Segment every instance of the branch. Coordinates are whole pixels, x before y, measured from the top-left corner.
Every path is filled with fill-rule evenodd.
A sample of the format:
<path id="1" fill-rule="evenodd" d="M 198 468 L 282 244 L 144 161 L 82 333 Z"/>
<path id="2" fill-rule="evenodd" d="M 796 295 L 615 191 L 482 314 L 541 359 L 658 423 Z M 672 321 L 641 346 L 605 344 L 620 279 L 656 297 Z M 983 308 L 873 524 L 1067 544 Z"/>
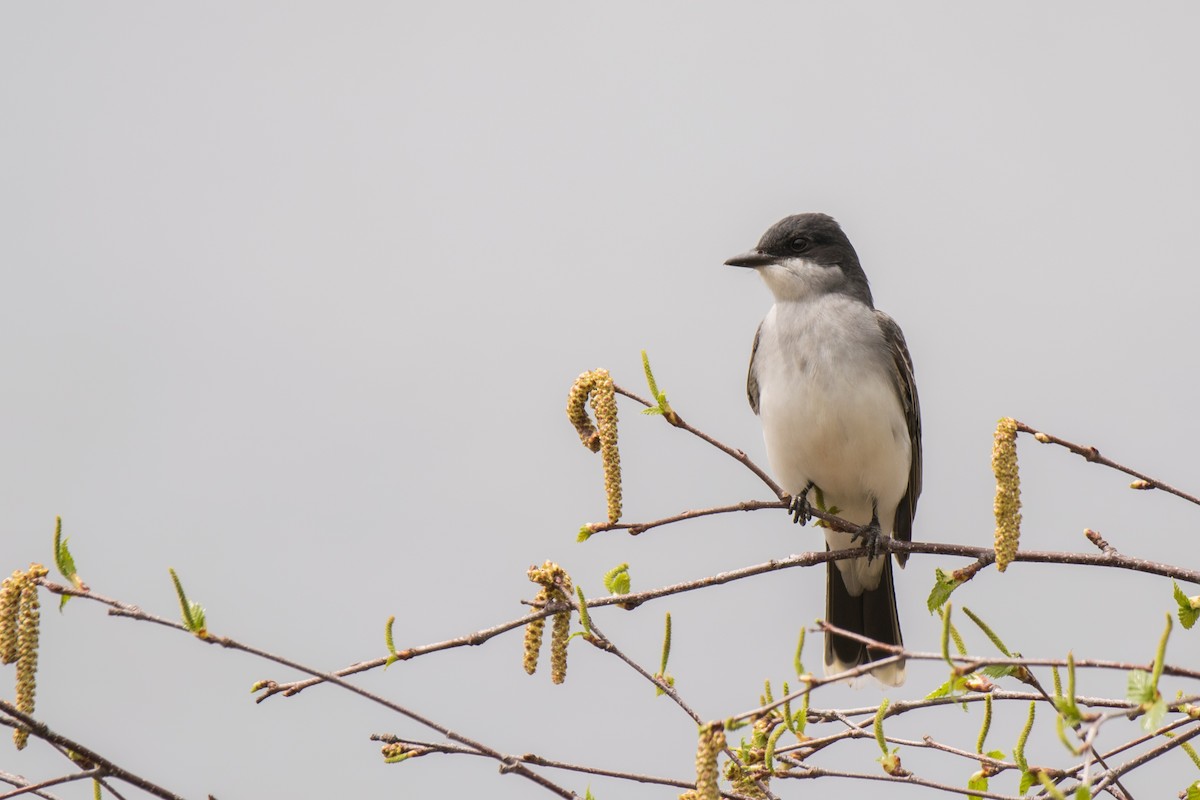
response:
<path id="1" fill-rule="evenodd" d="M 19 788 L 21 792 L 32 794 L 47 800 L 58 800 L 60 799 L 56 796 L 40 790 L 51 784 L 44 782 L 40 784 L 32 784 L 22 777 L 2 771 L 0 771 L 0 781 Z M 0 796 L 0 800 L 18 795 L 10 792 Z M 63 777 L 51 780 L 59 781 L 63 781 Z"/>
<path id="2" fill-rule="evenodd" d="M 1196 505 L 1200 505 L 1200 498 L 1184 492 L 1172 486 L 1112 460 L 1101 455 L 1098 449 L 1093 446 L 1079 445 L 1041 431 L 1017 420 L 1017 430 L 1033 435 L 1039 442 L 1059 445 L 1093 463 L 1098 463 L 1139 479 L 1148 485 L 1139 488 L 1149 489 L 1154 488 L 1168 492 Z"/>
<path id="3" fill-rule="evenodd" d="M 30 735 L 47 742 L 67 749 L 98 766 L 103 774 L 117 778 L 165 800 L 183 800 L 183 798 L 119 766 L 90 748 L 53 731 L 45 724 L 19 710 L 12 704 L 0 699 L 0 711 L 2 711 L 29 731 Z"/>
<path id="4" fill-rule="evenodd" d="M 1170 739 L 1107 773 L 1093 788 L 1093 795 L 1103 790 L 1110 784 L 1115 782 L 1123 775 L 1143 765 L 1190 740 L 1200 734 L 1200 725 L 1197 725 L 1187 732 Z"/>
<path id="5" fill-rule="evenodd" d="M 661 785 L 685 789 L 695 789 L 695 782 L 612 770 L 551 760 L 531 753 L 527 753 L 517 757 L 521 762 L 533 765 L 631 781 L 640 783 Z M 457 745 L 409 740 L 390 734 L 372 734 L 369 739 L 376 741 L 401 744 L 417 751 L 413 757 L 430 753 L 479 756 L 478 752 Z M 720 796 L 734 800 L 753 800 L 743 795 L 722 792 Z"/>
<path id="6" fill-rule="evenodd" d="M 664 419 L 675 427 L 685 430 L 720 450 L 741 463 L 762 480 L 781 501 L 790 497 L 767 473 L 750 459 L 744 451 L 725 444 L 688 424 L 675 414 L 672 419 L 663 414 Z M 614 391 L 648 407 L 657 405 L 615 384 Z"/>
<path id="7" fill-rule="evenodd" d="M 576 797 L 575 793 L 556 784 L 517 762 L 514 758 L 451 730 L 411 710 L 350 683 L 335 675 L 326 673 L 226 637 L 209 634 L 198 636 L 189 631 L 181 624 L 144 612 L 140 608 L 107 598 L 92 595 L 90 591 L 76 590 L 42 581 L 47 589 L 95 600 L 111 607 L 108 614 L 157 624 L 189 634 L 204 642 L 247 653 L 306 674 L 325 682 L 331 683 L 402 715 L 451 739 L 474 749 L 500 762 L 504 771 L 511 771 L 569 800 Z M 7 709 L 7 705 L 0 701 L 0 707 Z"/>

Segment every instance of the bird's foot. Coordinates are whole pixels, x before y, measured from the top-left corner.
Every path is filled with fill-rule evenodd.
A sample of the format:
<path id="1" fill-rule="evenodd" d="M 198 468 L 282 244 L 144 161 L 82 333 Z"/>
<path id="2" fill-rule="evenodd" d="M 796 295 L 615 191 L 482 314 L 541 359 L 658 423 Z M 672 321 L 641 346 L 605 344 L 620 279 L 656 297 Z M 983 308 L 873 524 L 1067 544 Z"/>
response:
<path id="1" fill-rule="evenodd" d="M 870 523 L 859 527 L 852 535 L 852 542 L 862 541 L 862 545 L 867 549 L 868 563 L 878 556 L 885 555 L 887 551 L 883 544 L 883 535 L 877 519 L 873 519 Z"/>
<path id="2" fill-rule="evenodd" d="M 788 506 L 788 513 L 793 517 L 793 523 L 804 525 L 812 518 L 811 507 L 807 498 L 809 490 L 813 488 L 814 484 L 810 481 L 807 486 L 797 495 L 792 496 Z"/>

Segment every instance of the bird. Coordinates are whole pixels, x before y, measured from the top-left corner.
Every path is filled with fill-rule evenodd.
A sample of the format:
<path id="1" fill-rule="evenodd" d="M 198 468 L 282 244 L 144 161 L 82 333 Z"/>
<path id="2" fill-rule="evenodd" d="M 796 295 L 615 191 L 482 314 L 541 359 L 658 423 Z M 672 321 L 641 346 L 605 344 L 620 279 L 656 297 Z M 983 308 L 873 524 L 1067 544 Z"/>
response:
<path id="1" fill-rule="evenodd" d="M 756 270 L 774 296 L 774 304 L 758 327 L 753 343 L 747 381 L 748 403 L 761 420 L 768 459 L 775 479 L 792 498 L 789 509 L 795 522 L 804 524 L 810 516 L 809 493 L 858 529 L 851 534 L 825 527 L 826 550 L 867 545 L 868 555 L 827 562 L 826 620 L 835 626 L 889 645 L 903 646 L 890 556 L 878 553 L 881 535 L 911 542 L 914 516 L 922 486 L 921 420 L 912 361 L 901 328 L 889 315 L 875 308 L 869 283 L 852 243 L 834 218 L 821 212 L 788 216 L 769 228 L 753 250 L 727 259 L 726 265 Z M 825 634 L 824 664 L 827 675 L 890 658 L 891 653 L 833 633 Z M 905 678 L 905 661 L 894 658 L 869 671 L 883 685 L 900 686 Z M 903 567 L 908 555 L 896 553 L 896 562 Z"/>

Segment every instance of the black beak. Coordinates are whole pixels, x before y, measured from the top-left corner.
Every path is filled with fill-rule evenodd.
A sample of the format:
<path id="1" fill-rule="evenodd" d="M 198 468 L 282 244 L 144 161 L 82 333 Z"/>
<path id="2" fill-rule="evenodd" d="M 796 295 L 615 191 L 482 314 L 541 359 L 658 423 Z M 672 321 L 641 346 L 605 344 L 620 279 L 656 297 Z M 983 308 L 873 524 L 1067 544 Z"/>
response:
<path id="1" fill-rule="evenodd" d="M 724 263 L 729 266 L 753 268 L 757 268 L 776 263 L 777 257 L 755 250 L 735 256 L 726 260 Z"/>

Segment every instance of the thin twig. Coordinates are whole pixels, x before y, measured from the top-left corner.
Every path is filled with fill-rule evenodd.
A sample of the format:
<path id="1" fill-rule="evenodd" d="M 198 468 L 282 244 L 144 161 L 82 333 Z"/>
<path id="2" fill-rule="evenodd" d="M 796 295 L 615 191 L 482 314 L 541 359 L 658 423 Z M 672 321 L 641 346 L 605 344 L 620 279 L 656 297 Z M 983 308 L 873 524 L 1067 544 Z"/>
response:
<path id="1" fill-rule="evenodd" d="M 552 760 L 531 753 L 527 753 L 517 757 L 521 762 L 533 765 L 648 784 L 654 784 L 686 789 L 694 789 L 696 783 L 682 780 L 606 769 Z M 371 734 L 370 740 L 388 743 L 397 743 L 418 751 L 422 755 L 428 753 L 479 756 L 478 752 L 458 745 L 410 740 L 391 734 Z M 723 791 L 720 796 L 734 800 L 752 800 L 743 795 Z"/>
<path id="2" fill-rule="evenodd" d="M 976 790 L 965 792 L 964 787 L 946 784 L 911 775 L 901 778 L 892 776 L 882 772 L 876 773 L 859 773 L 828 769 L 805 764 L 806 765 L 785 771 L 777 771 L 776 777 L 793 779 L 830 778 L 837 777 L 858 780 L 878 781 L 899 784 L 909 784 L 937 790 L 960 796 L 968 793 L 971 797 L 987 798 L 991 800 L 1028 800 L 1027 797 L 1002 794 L 988 791 Z"/>
<path id="3" fill-rule="evenodd" d="M 5 800 L 27 794 L 33 794 L 43 797 L 49 797 L 40 790 L 54 786 L 82 780 L 95 779 L 105 774 L 102 768 L 97 767 L 86 770 L 45 780 L 35 784 L 28 784 L 0 795 L 0 800 Z"/>
<path id="4" fill-rule="evenodd" d="M 735 504 L 705 509 L 689 510 L 667 517 L 643 523 L 615 523 L 607 522 L 589 523 L 587 527 L 593 534 L 611 530 L 627 530 L 630 534 L 635 536 L 653 528 L 704 516 L 734 512 L 786 508 L 788 503 L 780 501 L 743 501 Z"/>
<path id="5" fill-rule="evenodd" d="M 1200 725 L 1196 725 L 1192 730 L 1174 737 L 1114 769 L 1110 770 L 1093 788 L 1093 794 L 1105 789 L 1109 784 L 1114 782 L 1121 776 L 1145 764 L 1179 746 L 1200 734 Z"/>
<path id="6" fill-rule="evenodd" d="M 19 788 L 23 791 L 32 794 L 45 800 L 60 800 L 57 796 L 41 790 L 35 785 L 30 783 L 22 777 L 2 771 L 0 771 L 0 781 Z M 6 794 L 0 796 L 1 799 L 16 795 Z"/>
<path id="7" fill-rule="evenodd" d="M 415 721 L 498 761 L 509 771 L 520 775 L 565 798 L 576 798 L 575 793 L 550 781 L 543 776 L 514 761 L 512 757 L 449 729 L 442 725 L 409 709 L 352 684 L 335 675 L 323 672 L 291 660 L 229 638 L 210 634 L 196 638 L 207 643 L 247 653 L 306 674 L 335 685 Z M 110 606 L 109 614 L 157 624 L 194 635 L 179 623 L 147 613 L 137 607 L 97 596 L 98 601 Z M 92 599 L 91 593 L 76 590 L 64 593 Z M 42 581 L 42 585 L 51 591 L 68 588 Z"/>
<path id="8" fill-rule="evenodd" d="M 119 779 L 165 800 L 184 800 L 181 796 L 155 784 L 140 776 L 125 769 L 91 749 L 50 729 L 46 724 L 21 711 L 13 704 L 0 699 L 0 710 L 21 724 L 32 736 L 65 748 L 98 766 L 103 773 Z"/>
<path id="9" fill-rule="evenodd" d="M 1196 505 L 1200 505 L 1200 499 L 1174 487 L 1101 455 L 1098 449 L 1093 446 L 1080 445 L 1046 433 L 1017 420 L 1017 430 L 1033 435 L 1041 442 L 1059 445 L 1093 463 L 1098 463 L 1144 481 L 1151 488 L 1155 488 L 1175 495 Z"/>
<path id="10" fill-rule="evenodd" d="M 664 419 L 675 427 L 685 430 L 720 450 L 744 465 L 767 485 L 776 496 L 783 500 L 789 499 L 790 494 L 782 489 L 767 473 L 750 459 L 744 451 L 725 444 L 685 422 L 676 414 L 673 419 L 663 415 Z M 619 386 L 614 384 L 615 391 L 647 407 L 656 405 L 642 397 Z"/>

